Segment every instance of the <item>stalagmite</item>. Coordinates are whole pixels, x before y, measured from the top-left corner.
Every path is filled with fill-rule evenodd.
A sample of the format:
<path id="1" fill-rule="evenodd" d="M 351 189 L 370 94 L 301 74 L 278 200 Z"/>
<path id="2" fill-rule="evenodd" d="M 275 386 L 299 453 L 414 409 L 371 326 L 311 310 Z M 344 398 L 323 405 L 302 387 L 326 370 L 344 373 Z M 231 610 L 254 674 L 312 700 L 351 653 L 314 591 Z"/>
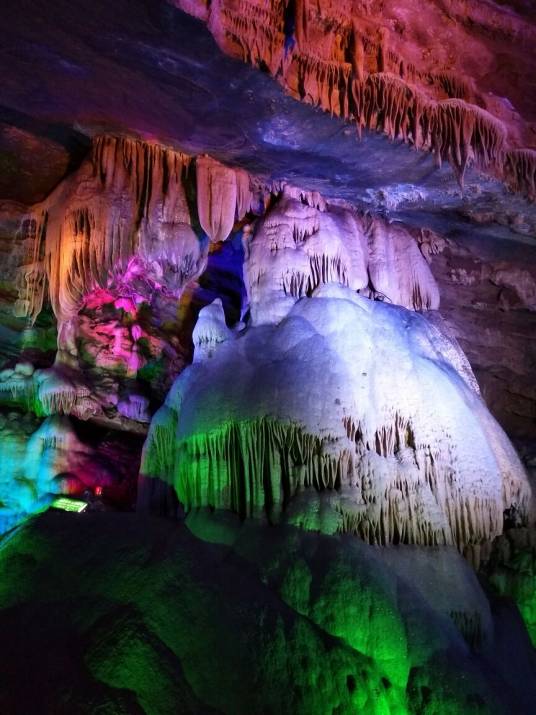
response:
<path id="1" fill-rule="evenodd" d="M 156 477 L 172 485 L 187 509 L 203 506 L 231 509 L 244 516 L 264 514 L 277 521 L 295 495 L 311 490 L 333 494 L 339 530 L 355 533 L 371 543 L 455 544 L 459 548 L 487 542 L 502 531 L 503 511 L 513 505 L 524 520 L 530 517 L 530 485 L 515 452 L 477 394 L 450 360 L 457 350 L 444 349 L 448 339 L 422 317 L 403 308 L 367 300 L 346 287 L 330 284 L 318 287 L 310 298 L 301 298 L 277 326 L 252 327 L 235 339 L 226 340 L 208 360 L 195 361 L 177 380 L 161 411 L 154 418 L 144 450 L 141 473 L 146 478 Z"/>
<path id="2" fill-rule="evenodd" d="M 232 331 L 227 327 L 221 299 L 218 298 L 200 311 L 196 325 L 193 332 L 192 338 L 194 345 L 194 359 L 197 361 L 210 358 L 221 343 L 229 339 L 232 335 Z"/>

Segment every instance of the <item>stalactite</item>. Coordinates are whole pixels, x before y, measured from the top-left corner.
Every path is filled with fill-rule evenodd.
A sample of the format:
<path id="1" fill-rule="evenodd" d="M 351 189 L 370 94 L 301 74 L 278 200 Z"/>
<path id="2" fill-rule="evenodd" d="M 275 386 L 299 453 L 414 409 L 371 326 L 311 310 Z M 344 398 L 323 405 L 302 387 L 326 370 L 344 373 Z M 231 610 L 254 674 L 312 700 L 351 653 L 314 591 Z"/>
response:
<path id="1" fill-rule="evenodd" d="M 45 389 L 39 391 L 39 400 L 46 415 L 61 414 L 71 414 L 79 396 L 78 392 L 74 387 L 66 386 L 62 384 L 47 385 Z M 89 395 L 89 391 L 80 395 L 80 397 L 86 397 Z"/>
<path id="2" fill-rule="evenodd" d="M 351 65 L 347 63 L 340 63 L 333 61 L 325 60 L 315 56 L 302 54 L 297 57 L 298 77 L 301 97 L 312 104 L 320 106 L 335 116 L 348 116 L 349 85 L 351 70 Z"/>
<path id="3" fill-rule="evenodd" d="M 102 136 L 94 140 L 90 155 L 75 173 L 65 179 L 47 199 L 33 209 L 35 225 L 33 254 L 28 265 L 21 267 L 19 310 L 34 321 L 42 308 L 46 290 L 58 324 L 58 350 L 54 366 L 48 370 L 36 372 L 28 382 L 25 399 L 30 409 L 40 415 L 71 414 L 83 419 L 102 414 L 102 409 L 80 372 L 78 355 L 79 313 L 88 294 L 101 290 L 137 300 L 137 287 L 141 282 L 150 295 L 161 292 L 179 297 L 186 285 L 202 271 L 206 262 L 206 242 L 194 234 L 184 185 L 191 158 L 164 147 L 130 139 Z M 136 344 L 131 350 L 126 363 L 126 377 L 135 377 L 142 362 Z M 130 402 L 121 409 L 137 419 L 149 419 L 143 406 Z M 241 196 L 242 206 L 247 206 L 247 190 L 242 180 Z M 121 354 L 121 333 L 117 332 L 115 353 Z"/>
<path id="4" fill-rule="evenodd" d="M 436 310 L 439 306 L 439 291 L 430 269 L 420 250 L 416 241 L 404 230 L 394 224 L 390 225 L 378 220 L 371 220 L 367 228 L 369 255 L 368 268 L 372 290 L 393 303 L 416 310 Z"/>
<path id="5" fill-rule="evenodd" d="M 364 128 L 384 131 L 391 139 L 401 139 L 406 142 L 411 141 L 416 147 L 433 151 L 438 161 L 448 160 L 462 184 L 465 170 L 469 163 L 473 162 L 481 169 L 500 170 L 506 138 L 506 131 L 502 123 L 484 110 L 459 99 L 453 99 L 436 102 L 427 98 L 422 92 L 395 75 L 380 73 L 369 75 L 362 84 L 354 80 L 352 84 L 353 110 L 360 129 Z"/>
<path id="6" fill-rule="evenodd" d="M 56 365 L 51 368 L 40 370 L 24 375 L 16 371 L 5 371 L 0 377 L 0 402 L 13 402 L 24 405 L 26 409 L 39 416 L 75 414 L 80 417 L 87 418 L 89 414 L 94 414 L 100 411 L 98 404 L 91 397 L 91 393 L 87 386 L 82 383 L 78 374 L 57 360 Z"/>
<path id="7" fill-rule="evenodd" d="M 459 99 L 452 99 L 439 102 L 432 108 L 430 124 L 431 147 L 439 162 L 448 160 L 462 184 L 465 170 L 470 161 L 474 161 L 480 169 L 497 168 L 501 165 L 506 138 L 506 130 L 503 124 L 486 111 Z"/>
<path id="8" fill-rule="evenodd" d="M 235 169 L 235 175 L 237 199 L 236 208 L 237 220 L 242 220 L 251 209 L 253 198 L 249 173 L 240 169 Z"/>
<path id="9" fill-rule="evenodd" d="M 285 196 L 303 202 L 309 207 L 318 209 L 320 211 L 325 211 L 327 207 L 326 201 L 319 192 L 305 190 L 299 187 L 295 187 L 286 183 L 283 186 L 279 187 L 278 193 L 284 192 Z"/>
<path id="10" fill-rule="evenodd" d="M 382 27 L 379 31 L 378 56 L 378 71 L 382 73 L 385 72 L 389 72 L 389 47 L 388 43 L 389 35 L 388 28 Z"/>
<path id="11" fill-rule="evenodd" d="M 531 195 L 531 181 L 522 165 L 530 161 L 530 150 L 507 150 L 506 131 L 501 121 L 477 105 L 478 93 L 471 80 L 458 72 L 440 69 L 436 72 L 421 70 L 390 47 L 387 28 L 374 29 L 374 25 L 359 22 L 351 5 L 324 5 L 314 9 L 303 0 L 294 3 L 294 32 L 296 44 L 289 43 L 285 4 L 280 2 L 250 2 L 246 0 L 222 0 L 212 5 L 209 26 L 226 50 L 259 67 L 267 67 L 294 95 L 333 114 L 356 122 L 359 135 L 365 129 L 383 131 L 392 139 L 400 139 L 422 150 L 433 150 L 438 163 L 449 161 L 462 187 L 466 167 L 473 161 L 479 169 L 499 177 L 504 174 L 510 187 L 514 190 Z M 232 37 L 231 45 L 221 38 L 222 28 L 227 37 Z"/>
<path id="12" fill-rule="evenodd" d="M 437 309 L 439 302 L 438 288 L 416 240 L 403 227 L 380 220 L 363 219 L 346 211 L 326 206 L 293 187 L 285 186 L 282 195 L 258 224 L 252 238 L 248 236 L 245 241 L 246 257 L 244 270 L 253 322 L 278 322 L 299 298 L 309 295 L 320 285 L 334 283 L 348 286 L 357 291 L 367 289 L 376 297 L 415 310 Z"/>
<path id="13" fill-rule="evenodd" d="M 336 456 L 326 449 L 326 440 L 305 432 L 297 424 L 285 424 L 266 418 L 256 421 L 234 422 L 207 433 L 180 439 L 160 425 L 155 428 L 145 450 L 142 471 L 144 475 L 164 477 L 175 489 L 179 499 L 187 509 L 206 507 L 234 510 L 242 516 L 257 516 L 265 509 L 274 517 L 299 492 L 307 489 L 337 491 L 343 496 L 337 508 L 341 513 L 340 531 L 357 535 L 369 542 L 383 545 L 395 542 L 414 543 L 431 546 L 453 544 L 462 550 L 466 544 L 486 541 L 502 531 L 502 500 L 465 494 L 451 465 L 439 455 L 432 459 L 429 446 L 412 449 L 401 436 L 411 427 L 397 414 L 395 421 L 374 433 L 372 450 L 366 445 L 363 434 L 355 440 L 355 454 L 345 448 Z"/>
<path id="14" fill-rule="evenodd" d="M 20 309 L 34 321 L 42 307 L 46 285 L 54 312 L 60 324 L 73 318 L 80 307 L 83 296 L 94 288 L 105 288 L 115 275 L 128 273 L 130 261 L 135 257 L 156 269 L 160 279 L 167 267 L 172 264 L 172 280 L 176 281 L 178 267 L 182 273 L 183 282 L 195 275 L 204 264 L 199 242 L 191 230 L 189 212 L 183 186 L 184 173 L 190 162 L 189 157 L 162 147 L 128 139 L 104 136 L 96 138 L 90 157 L 75 174 L 62 183 L 43 203 L 34 209 L 37 225 L 32 263 L 23 267 L 24 284 L 20 299 Z M 170 240 L 170 233 L 181 236 L 178 244 Z M 176 255 L 179 244 L 185 255 Z"/>
<path id="15" fill-rule="evenodd" d="M 392 139 L 401 139 L 406 142 L 410 141 L 418 148 L 424 148 L 428 134 L 423 126 L 423 115 L 426 111 L 427 104 L 424 96 L 417 88 L 410 85 L 395 75 L 383 73 L 370 74 L 364 82 L 353 81 L 352 86 L 353 111 L 360 130 L 366 128 L 385 132 Z"/>
<path id="16" fill-rule="evenodd" d="M 321 254 L 312 254 L 309 258 L 309 270 L 303 273 L 296 271 L 287 271 L 282 278 L 282 288 L 285 295 L 297 299 L 309 295 L 320 285 L 332 282 L 342 285 L 348 285 L 349 279 L 347 268 L 340 255 L 332 257 Z"/>
<path id="17" fill-rule="evenodd" d="M 177 427 L 177 414 L 175 410 L 163 405 L 154 416 L 151 422 L 151 429 L 143 448 L 142 461 L 145 465 L 144 471 L 154 477 L 166 480 L 168 475 L 174 472 L 176 431 Z"/>
<path id="18" fill-rule="evenodd" d="M 365 53 L 363 41 L 361 34 L 358 31 L 355 22 L 352 25 L 352 67 L 355 77 L 358 82 L 362 82 L 365 77 Z"/>
<path id="19" fill-rule="evenodd" d="M 295 0 L 295 35 L 299 47 L 302 51 L 306 48 L 308 41 L 308 0 Z"/>
<path id="20" fill-rule="evenodd" d="M 277 26 L 281 23 L 274 21 L 274 16 L 249 3 L 244 3 L 245 12 L 239 14 L 226 8 L 221 13 L 221 20 L 227 39 L 240 48 L 241 59 L 255 66 L 268 67 L 272 75 L 275 75 L 282 65 L 283 59 L 284 35 L 282 29 Z"/>
<path id="21" fill-rule="evenodd" d="M 246 257 L 244 271 L 253 322 L 278 322 L 299 298 L 312 292 L 317 286 L 331 282 L 347 285 L 354 290 L 360 290 L 368 286 L 366 239 L 355 217 L 349 211 L 330 209 L 314 195 L 308 196 L 293 187 L 285 186 L 282 195 L 259 223 L 252 239 L 246 237 L 245 244 Z"/>
<path id="22" fill-rule="evenodd" d="M 251 192 L 248 173 L 242 170 L 236 170 L 226 167 L 207 156 L 198 157 L 196 164 L 197 186 L 197 203 L 200 222 L 203 229 L 213 242 L 224 241 L 229 235 L 237 218 L 242 218 L 249 209 L 251 202 Z"/>
<path id="23" fill-rule="evenodd" d="M 454 72 L 438 72 L 440 73 L 430 75 L 431 82 L 438 85 L 447 95 L 450 98 L 463 100 L 470 103 L 474 100 L 475 90 L 472 82 L 468 79 Z"/>
<path id="24" fill-rule="evenodd" d="M 521 193 L 528 197 L 532 201 L 536 201 L 536 150 L 532 149 L 512 149 L 506 152 L 504 170 L 507 184 L 513 191 Z"/>
<path id="25" fill-rule="evenodd" d="M 25 376 L 11 369 L 5 369 L 0 372 L 0 402 L 10 402 L 22 404 L 26 405 L 30 410 L 35 399 L 36 393 L 36 388 L 32 376 Z"/>

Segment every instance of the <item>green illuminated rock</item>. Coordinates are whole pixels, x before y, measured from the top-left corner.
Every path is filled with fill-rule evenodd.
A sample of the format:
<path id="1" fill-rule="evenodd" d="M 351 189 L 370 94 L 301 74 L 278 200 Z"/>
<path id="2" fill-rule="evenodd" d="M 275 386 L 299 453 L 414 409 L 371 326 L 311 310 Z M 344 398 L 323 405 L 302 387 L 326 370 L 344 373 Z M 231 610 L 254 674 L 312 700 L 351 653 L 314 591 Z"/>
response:
<path id="1" fill-rule="evenodd" d="M 15 715 L 41 712 L 169 715 L 173 714 L 288 715 L 530 715 L 535 696 L 533 654 L 522 628 L 510 611 L 497 615 L 467 564 L 452 548 L 372 547 L 353 537 L 325 536 L 282 525 L 275 528 L 222 515 L 207 531 L 209 542 L 200 538 L 209 519 L 188 519 L 188 525 L 129 514 L 76 514 L 50 512 L 28 522 L 0 544 L 0 627 L 4 652 L 10 655 L 0 673 L 0 712 Z M 480 636 L 469 645 L 458 615 L 464 610 L 480 620 Z"/>

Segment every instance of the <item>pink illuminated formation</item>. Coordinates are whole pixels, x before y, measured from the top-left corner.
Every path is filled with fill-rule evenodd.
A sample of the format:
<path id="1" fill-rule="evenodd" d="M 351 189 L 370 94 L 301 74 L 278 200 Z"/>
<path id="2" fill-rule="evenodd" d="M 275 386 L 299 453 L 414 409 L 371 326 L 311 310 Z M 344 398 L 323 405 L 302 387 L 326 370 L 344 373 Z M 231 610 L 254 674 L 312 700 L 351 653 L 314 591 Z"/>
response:
<path id="1" fill-rule="evenodd" d="M 424 11 L 421 3 L 402 8 L 395 1 L 382 4 L 382 15 L 378 17 L 368 3 L 348 0 L 341 2 L 296 0 L 292 17 L 290 6 L 279 0 L 221 0 L 211 3 L 200 0 L 173 0 L 181 9 L 205 20 L 220 47 L 226 52 L 258 67 L 265 68 L 295 97 L 355 123 L 359 134 L 364 130 L 377 130 L 434 154 L 437 164 L 448 160 L 462 186 L 466 168 L 471 164 L 502 179 L 515 191 L 536 199 L 536 150 L 525 145 L 531 138 L 530 127 L 486 92 L 478 90 L 473 79 L 465 74 L 463 62 L 473 62 L 474 45 L 463 35 L 467 9 L 453 3 L 452 13 L 460 15 L 455 37 L 461 48 L 458 57 L 443 57 L 436 46 L 419 52 L 419 46 L 431 26 L 452 35 L 453 31 L 445 16 L 430 3 Z M 520 30 L 513 19 L 496 9 L 497 18 L 477 3 L 470 7 L 471 21 L 493 32 L 498 24 L 506 24 L 513 35 L 522 35 L 528 43 L 535 40 L 533 28 L 526 26 Z M 491 61 L 482 47 L 482 67 Z"/>

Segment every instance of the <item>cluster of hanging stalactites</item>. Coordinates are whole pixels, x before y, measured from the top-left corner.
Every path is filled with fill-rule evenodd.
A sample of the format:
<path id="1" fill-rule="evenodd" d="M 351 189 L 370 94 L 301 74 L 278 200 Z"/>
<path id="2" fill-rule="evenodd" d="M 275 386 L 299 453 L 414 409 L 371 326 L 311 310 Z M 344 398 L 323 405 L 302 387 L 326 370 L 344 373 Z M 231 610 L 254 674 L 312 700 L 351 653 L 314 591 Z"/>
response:
<path id="1" fill-rule="evenodd" d="M 513 149 L 506 152 L 505 171 L 506 179 L 507 183 L 512 190 L 516 192 L 523 193 L 532 201 L 536 201 L 536 150 L 532 149 Z"/>
<path id="2" fill-rule="evenodd" d="M 269 330 L 252 326 L 233 338 L 225 328 L 221 305 L 201 312 L 196 347 L 207 348 L 214 354 L 204 354 L 177 379 L 162 408 L 154 415 L 144 448 L 141 469 L 144 479 L 157 479 L 171 487 L 187 510 L 202 507 L 233 510 L 244 517 L 265 515 L 276 522 L 283 512 L 297 523 L 317 524 L 318 493 L 332 511 L 329 523 L 343 533 L 353 533 L 373 544 L 403 543 L 429 545 L 452 544 L 478 558 L 479 549 L 503 531 L 503 513 L 510 508 L 524 524 L 531 521 L 531 488 L 515 450 L 476 394 L 473 385 L 462 372 L 457 373 L 456 346 L 423 318 L 359 298 L 349 290 L 329 285 L 295 307 L 279 327 Z M 317 325 L 330 342 L 316 341 L 313 333 Z M 253 403 L 247 399 L 253 385 L 259 398 Z M 323 367 L 315 372 L 315 362 L 324 359 Z M 337 365 L 337 346 L 344 361 Z"/>
<path id="3" fill-rule="evenodd" d="M 186 155 L 161 146 L 131 139 L 102 136 L 96 138 L 90 155 L 77 172 L 68 178 L 43 202 L 32 209 L 33 249 L 21 271 L 16 313 L 34 321 L 42 308 L 47 291 L 55 314 L 60 322 L 67 321 L 77 313 L 85 295 L 92 290 L 109 286 L 117 278 L 128 276 L 129 264 L 134 258 L 146 264 L 148 274 L 158 283 L 177 293 L 204 268 L 207 248 L 192 228 L 195 224 L 185 189 L 189 168 L 194 160 Z M 208 156 L 197 158 L 197 210 L 201 226 L 212 242 L 225 240 L 238 220 L 249 211 L 252 200 L 249 175 L 244 170 L 227 168 Z"/>
<path id="4" fill-rule="evenodd" d="M 296 190 L 285 187 L 282 194 L 257 225 L 252 237 L 246 235 L 244 274 L 253 323 L 278 323 L 296 300 L 309 295 L 320 285 L 334 283 L 346 286 L 365 295 L 416 310 L 436 310 L 439 306 L 439 290 L 426 260 L 413 236 L 400 225 L 388 223 L 382 219 L 360 216 L 348 210 L 324 205 L 317 209 L 314 201 L 301 196 Z"/>
<path id="5" fill-rule="evenodd" d="M 506 179 L 509 186 L 533 199 L 533 172 L 527 168 L 528 155 L 526 150 L 509 152 L 504 125 L 491 114 L 477 105 L 478 98 L 473 81 L 458 73 L 442 70 L 437 72 L 421 71 L 393 50 L 387 28 L 376 28 L 365 18 L 357 18 L 352 3 L 323 3 L 317 6 L 303 0 L 291 4 L 275 0 L 220 0 L 211 4 L 208 23 L 211 30 L 223 49 L 258 67 L 266 68 L 296 97 L 356 123 L 359 134 L 364 129 L 383 131 L 393 139 L 400 139 L 420 149 L 433 152 L 438 163 L 449 161 L 462 185 L 466 167 L 473 163 L 479 168 Z"/>

